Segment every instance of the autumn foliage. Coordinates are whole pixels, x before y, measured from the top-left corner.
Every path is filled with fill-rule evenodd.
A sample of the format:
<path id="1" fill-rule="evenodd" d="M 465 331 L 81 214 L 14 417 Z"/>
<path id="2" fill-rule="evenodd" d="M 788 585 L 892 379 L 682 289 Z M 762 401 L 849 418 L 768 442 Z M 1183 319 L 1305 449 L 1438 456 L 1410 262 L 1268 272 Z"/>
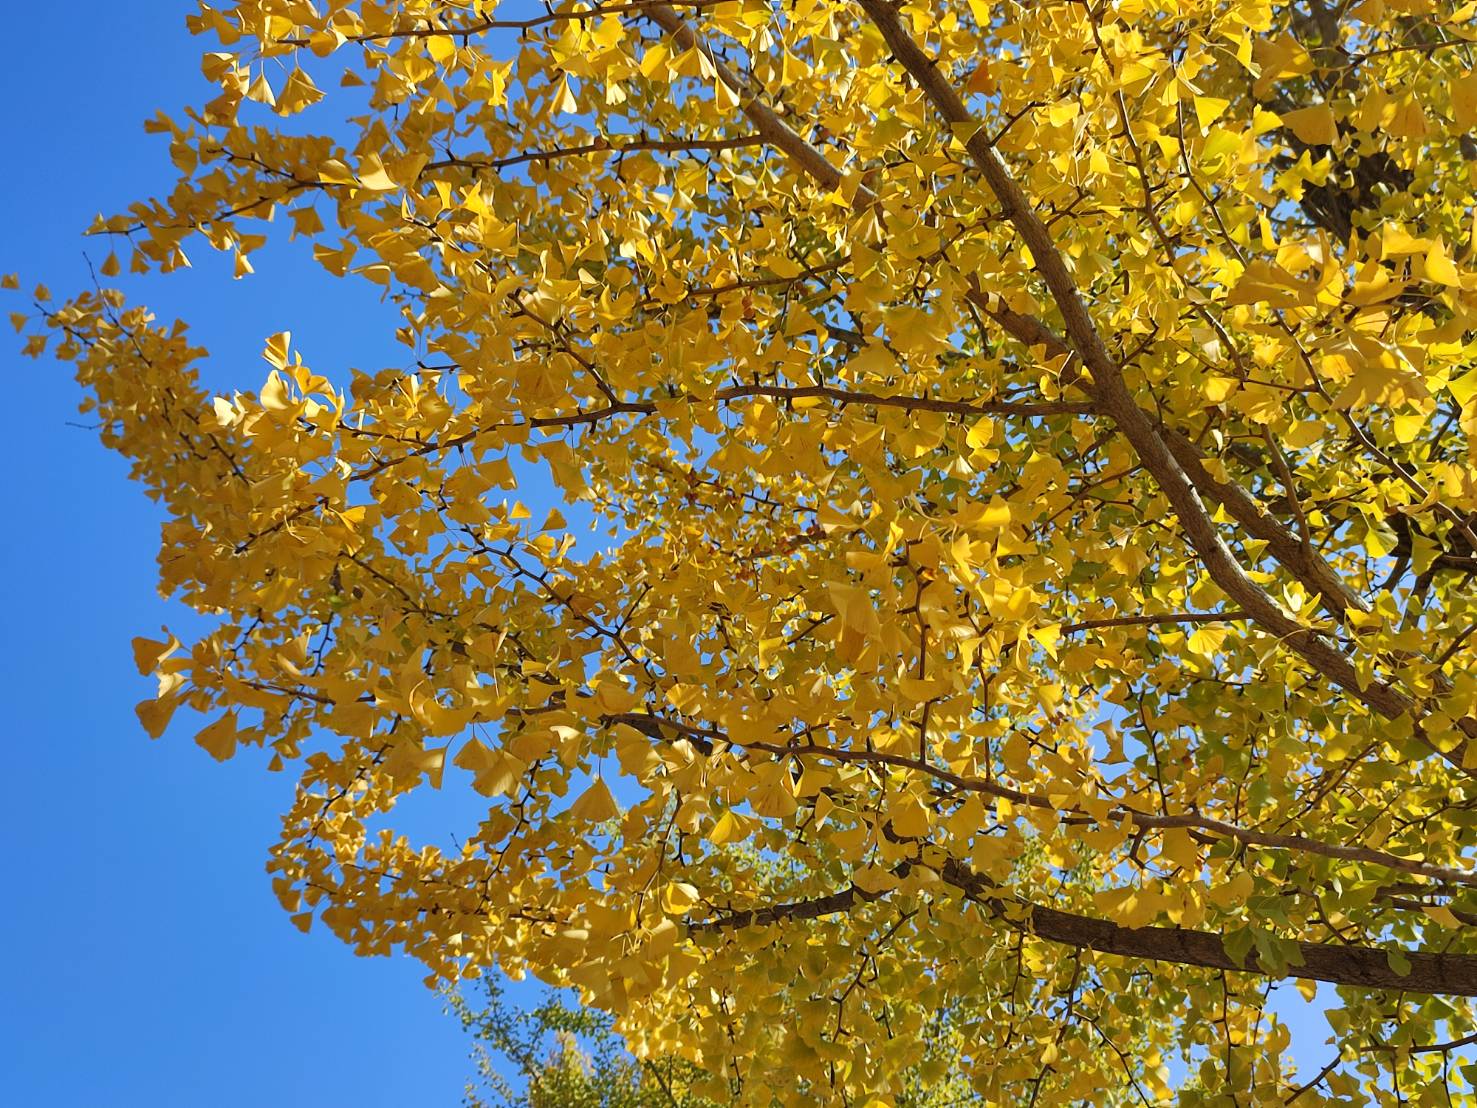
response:
<path id="1" fill-rule="evenodd" d="M 443 980 L 495 967 L 582 989 L 640 1058 L 681 1062 L 694 1094 L 733 1104 L 893 1103 L 903 1073 L 961 1074 L 988 1103 L 1472 1103 L 1477 953 L 1477 267 L 1473 267 L 1477 5 L 1446 0 L 1045 0 L 713 0 L 532 4 L 483 0 L 241 0 L 191 15 L 217 96 L 152 123 L 179 172 L 172 192 L 98 221 L 116 249 L 103 272 L 180 270 L 193 250 L 230 251 L 242 276 L 268 235 L 293 236 L 332 274 L 383 288 L 406 361 L 372 373 L 270 337 L 267 374 L 224 396 L 201 388 L 189 335 L 103 288 L 20 312 L 29 347 L 71 360 L 104 434 L 165 509 L 161 585 L 211 621 L 198 641 L 137 641 L 138 668 L 159 680 L 139 716 L 156 737 L 182 705 L 208 720 L 197 741 L 219 759 L 258 746 L 302 781 L 270 863 L 280 900 L 303 928 L 319 922 L 366 954 L 406 949 Z M 472 787 L 487 814 L 453 848 L 398 836 L 392 808 L 409 791 Z M 1334 1039 L 1290 1058 L 1269 990 L 1294 984 L 1333 1005 Z M 951 1058 L 929 1045 L 940 1012 L 959 1033 Z"/>

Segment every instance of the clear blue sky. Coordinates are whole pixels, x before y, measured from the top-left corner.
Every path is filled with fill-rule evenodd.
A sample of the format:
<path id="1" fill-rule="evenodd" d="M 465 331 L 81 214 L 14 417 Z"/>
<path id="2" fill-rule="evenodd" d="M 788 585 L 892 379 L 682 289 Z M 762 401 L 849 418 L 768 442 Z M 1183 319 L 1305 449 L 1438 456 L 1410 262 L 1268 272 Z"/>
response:
<path id="1" fill-rule="evenodd" d="M 5 619 L 0 654 L 10 700 L 0 816 L 11 859 L 0 924 L 0 1104 L 129 1108 L 456 1105 L 470 1068 L 461 1032 L 422 983 L 420 968 L 404 959 L 359 959 L 321 930 L 301 936 L 277 905 L 262 867 L 293 779 L 267 773 L 250 753 L 222 768 L 192 743 L 186 726 L 151 744 L 134 720 L 133 705 L 151 690 L 131 665 L 130 637 L 188 623 L 154 593 L 159 514 L 90 432 L 72 427 L 80 392 L 54 363 L 24 361 L 0 338 L 0 363 L 11 420 L 0 440 L 0 469 L 8 484 L 3 518 L 16 522 L 0 552 Z M 88 283 L 84 249 L 100 262 L 107 247 L 78 236 L 94 214 L 164 190 L 172 179 L 162 140 L 141 133 L 144 117 L 206 98 L 197 58 L 204 45 L 183 31 L 187 0 L 79 0 L 65 7 L 65 34 L 18 38 L 0 74 L 0 127 L 7 170 L 0 177 L 0 268 L 67 294 Z M 327 372 L 402 363 L 383 309 L 369 286 L 330 279 L 299 250 L 273 248 L 253 256 L 256 277 L 233 283 L 223 260 L 196 246 L 193 272 L 124 285 L 166 315 L 184 317 L 215 357 L 209 380 L 252 389 L 266 374 L 259 355 L 265 336 L 289 327 L 310 365 Z M 1316 1068 L 1326 1057 L 1324 1021 L 1306 1010 L 1294 1019 L 1300 1059 Z M 470 813 L 431 807 L 413 814 L 422 835 L 446 835 Z"/>

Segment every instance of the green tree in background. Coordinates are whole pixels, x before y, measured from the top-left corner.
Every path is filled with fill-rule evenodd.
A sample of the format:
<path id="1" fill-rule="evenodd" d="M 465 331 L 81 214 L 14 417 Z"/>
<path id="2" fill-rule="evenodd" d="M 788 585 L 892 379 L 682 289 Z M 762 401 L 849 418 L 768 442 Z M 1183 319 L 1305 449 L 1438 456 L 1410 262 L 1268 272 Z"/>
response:
<path id="1" fill-rule="evenodd" d="M 477 1082 L 468 1085 L 468 1108 L 504 1108 L 522 1104 L 537 1108 L 653 1108 L 657 1106 L 695 1108 L 713 1103 L 686 1092 L 690 1066 L 674 1060 L 640 1061 L 629 1054 L 613 1029 L 611 1016 L 592 1008 L 567 1006 L 556 991 L 548 990 L 538 1005 L 524 1009 L 512 1004 L 494 978 L 482 978 L 472 999 L 460 991 L 447 992 L 450 1008 L 473 1039 L 472 1055 L 477 1067 Z"/>
<path id="2" fill-rule="evenodd" d="M 496 979 L 487 976 L 474 983 L 472 997 L 459 990 L 447 990 L 449 1008 L 473 1040 L 472 1055 L 478 1076 L 467 1087 L 466 1108 L 717 1108 L 716 1102 L 690 1091 L 693 1083 L 702 1079 L 703 1071 L 679 1059 L 638 1060 L 627 1051 L 608 1014 L 585 1006 L 569 1006 L 559 991 L 547 989 L 537 1005 L 524 1009 L 514 1005 Z M 926 1058 L 908 1074 L 897 1108 L 958 1108 L 985 1103 L 955 1066 L 965 1039 L 954 1012 L 940 1012 Z"/>

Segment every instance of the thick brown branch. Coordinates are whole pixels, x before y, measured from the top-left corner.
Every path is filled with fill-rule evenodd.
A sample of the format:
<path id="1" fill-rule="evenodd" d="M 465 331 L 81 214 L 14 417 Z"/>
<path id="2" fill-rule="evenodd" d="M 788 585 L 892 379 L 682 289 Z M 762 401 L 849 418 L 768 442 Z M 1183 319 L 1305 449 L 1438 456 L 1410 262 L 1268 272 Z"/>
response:
<path id="1" fill-rule="evenodd" d="M 1003 893 L 987 879 L 957 861 L 948 860 L 939 871 L 942 878 L 997 919 L 1054 943 L 1110 955 L 1229 971 L 1275 976 L 1252 949 L 1241 962 L 1230 953 L 1222 934 L 1178 928 L 1127 926 L 1020 900 Z M 1287 966 L 1286 976 L 1364 988 L 1377 988 L 1438 995 L 1477 996 L 1477 956 L 1307 942 L 1296 942 L 1296 964 Z M 885 895 L 866 892 L 853 885 L 829 896 L 732 913 L 690 925 L 691 932 L 717 931 L 816 918 L 846 911 Z M 1399 972 L 1391 962 L 1399 960 L 1409 964 L 1407 972 Z M 911 867 L 904 862 L 898 873 L 905 876 Z"/>
<path id="2" fill-rule="evenodd" d="M 1444 995 L 1477 996 L 1477 956 L 1300 942 L 1296 944 L 1302 963 L 1287 968 L 1287 976 L 1358 987 Z M 1222 935 L 1179 928 L 1145 927 L 1133 928 L 1040 906 L 1030 906 L 1027 916 L 1028 925 L 1037 936 L 1062 944 L 1108 954 L 1225 970 L 1269 974 L 1254 950 L 1240 964 L 1228 951 Z M 1410 963 L 1408 973 L 1400 973 L 1392 965 L 1394 955 Z"/>

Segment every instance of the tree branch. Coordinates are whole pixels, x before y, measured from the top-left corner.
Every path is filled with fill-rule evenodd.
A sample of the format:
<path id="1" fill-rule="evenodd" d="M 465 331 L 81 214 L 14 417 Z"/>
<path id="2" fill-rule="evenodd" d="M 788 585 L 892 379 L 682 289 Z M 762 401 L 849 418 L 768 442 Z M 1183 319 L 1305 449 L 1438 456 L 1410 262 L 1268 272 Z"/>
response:
<path id="1" fill-rule="evenodd" d="M 1105 954 L 1219 970 L 1279 977 L 1251 950 L 1241 962 L 1229 952 L 1221 934 L 1180 928 L 1130 927 L 1021 900 L 1002 894 L 990 881 L 956 860 L 947 860 L 939 870 L 939 876 L 996 919 L 1053 943 Z M 1295 946 L 1300 964 L 1287 966 L 1286 976 L 1344 985 L 1438 995 L 1477 996 L 1477 955 L 1440 953 L 1365 946 L 1346 946 L 1298 941 Z M 884 892 L 869 893 L 853 885 L 828 896 L 737 912 L 689 924 L 689 932 L 702 933 L 817 918 L 843 912 L 883 897 Z M 1398 972 L 1391 963 L 1398 958 L 1410 964 L 1407 972 Z M 894 872 L 905 877 L 913 864 L 904 862 Z"/>

